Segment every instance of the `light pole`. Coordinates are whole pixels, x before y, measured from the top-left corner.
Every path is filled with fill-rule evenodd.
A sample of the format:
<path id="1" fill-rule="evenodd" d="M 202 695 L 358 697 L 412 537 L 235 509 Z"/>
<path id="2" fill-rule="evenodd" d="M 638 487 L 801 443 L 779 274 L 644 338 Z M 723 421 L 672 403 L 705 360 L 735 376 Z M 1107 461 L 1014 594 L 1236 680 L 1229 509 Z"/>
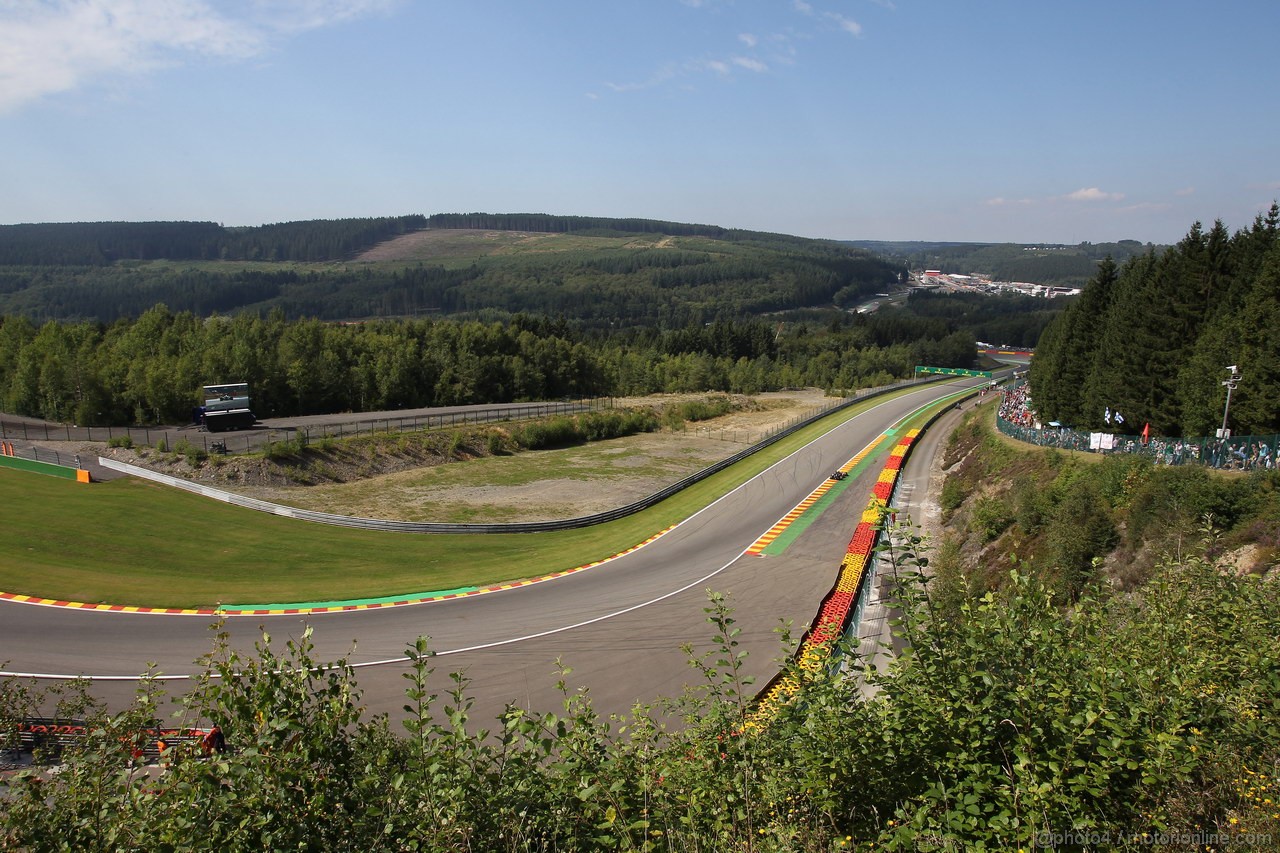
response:
<path id="1" fill-rule="evenodd" d="M 1227 427 L 1229 410 L 1232 392 L 1237 386 L 1241 376 L 1236 365 L 1232 365 L 1225 368 L 1230 374 L 1229 379 L 1220 383 L 1227 387 L 1227 393 L 1222 426 L 1218 433 L 1218 438 L 1229 438 L 1230 433 Z"/>

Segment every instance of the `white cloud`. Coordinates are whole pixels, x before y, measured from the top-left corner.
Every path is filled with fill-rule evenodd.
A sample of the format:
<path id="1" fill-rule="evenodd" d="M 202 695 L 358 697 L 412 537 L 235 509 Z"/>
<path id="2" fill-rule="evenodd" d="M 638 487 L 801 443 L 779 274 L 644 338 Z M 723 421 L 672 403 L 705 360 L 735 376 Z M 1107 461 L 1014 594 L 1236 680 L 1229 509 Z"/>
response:
<path id="1" fill-rule="evenodd" d="M 1120 193 L 1108 193 L 1103 191 L 1096 187 L 1083 188 L 1067 194 L 1064 198 L 1071 201 L 1084 201 L 1088 202 L 1099 201 L 1119 201 L 1124 198 L 1124 194 Z"/>
<path id="2" fill-rule="evenodd" d="M 862 35 L 862 28 L 859 23 L 838 13 L 828 12 L 825 17 L 835 22 L 840 29 L 856 37 Z"/>
<path id="3" fill-rule="evenodd" d="M 759 50 L 763 58 L 750 55 L 733 55 L 727 58 L 711 58 L 691 59 L 672 63 L 647 80 L 631 84 L 605 83 L 604 88 L 617 93 L 633 92 L 651 88 L 667 83 L 675 84 L 682 78 L 710 72 L 721 78 L 732 79 L 738 71 L 747 71 L 763 74 L 776 67 L 796 64 L 799 58 L 796 41 L 815 38 L 814 32 L 793 32 L 738 32 L 735 39 L 753 52 Z M 838 13 L 817 12 L 808 0 L 790 0 L 794 10 L 817 21 L 832 22 L 842 31 L 855 36 L 861 36 L 862 28 L 859 23 Z M 682 0 L 685 4 L 695 9 L 713 6 L 719 0 Z M 810 23 L 809 30 L 824 29 L 830 34 L 831 26 L 817 27 Z"/>
<path id="4" fill-rule="evenodd" d="M 1175 195 L 1184 197 L 1189 196 L 1195 193 L 1195 187 L 1187 187 L 1175 191 Z"/>
<path id="5" fill-rule="evenodd" d="M 1172 205 L 1167 203 L 1147 202 L 1143 202 L 1121 207 L 1119 211 L 1123 213 L 1141 213 L 1164 212 L 1172 209 Z"/>
<path id="6" fill-rule="evenodd" d="M 1083 202 L 1122 201 L 1126 196 L 1122 193 L 1107 193 L 1096 187 L 1088 187 L 1061 196 L 1045 197 L 1025 197 L 1019 198 L 993 197 L 983 201 L 984 205 L 993 207 L 1006 206 L 1019 206 L 1055 204 L 1061 201 Z"/>
<path id="7" fill-rule="evenodd" d="M 627 84 L 605 83 L 606 87 L 612 91 L 621 93 L 625 92 L 638 91 L 661 85 L 676 76 L 676 72 L 673 66 L 669 65 L 658 70 L 646 80 L 640 82 Z"/>
<path id="8" fill-rule="evenodd" d="M 51 95 L 69 91 L 106 76 L 145 73 L 200 56 L 239 61 L 266 51 L 273 37 L 346 22 L 396 5 L 400 0 L 256 0 L 251 4 L 213 4 L 199 0 L 0 0 L 0 114 Z"/>
<path id="9" fill-rule="evenodd" d="M 285 33 L 291 33 L 331 26 L 389 11 L 401 4 L 401 0 L 254 0 L 254 18 L 266 27 Z"/>
<path id="10" fill-rule="evenodd" d="M 701 59 L 687 62 L 682 65 L 668 64 L 643 81 L 625 84 L 608 82 L 603 85 L 611 91 L 617 93 L 637 92 L 663 85 L 683 77 L 701 73 L 710 72 L 721 78 L 732 78 L 736 69 L 760 73 L 769 71 L 768 64 L 755 58 L 744 56 L 734 56 L 729 59 Z"/>
<path id="11" fill-rule="evenodd" d="M 710 70 L 721 76 L 726 76 L 730 74 L 731 69 L 728 63 L 718 60 L 705 60 L 698 64 L 703 68 Z"/>

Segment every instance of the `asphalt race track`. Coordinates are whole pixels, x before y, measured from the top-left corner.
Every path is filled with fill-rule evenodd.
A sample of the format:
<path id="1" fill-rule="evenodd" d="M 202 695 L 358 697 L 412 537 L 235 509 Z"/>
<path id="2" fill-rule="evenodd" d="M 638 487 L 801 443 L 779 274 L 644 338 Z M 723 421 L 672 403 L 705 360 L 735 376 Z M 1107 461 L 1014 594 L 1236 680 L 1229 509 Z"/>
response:
<path id="1" fill-rule="evenodd" d="M 890 444 L 886 441 L 861 474 L 843 481 L 841 494 L 781 555 L 743 556 L 744 551 L 835 471 L 905 415 L 941 397 L 982 384 L 982 380 L 966 379 L 928 385 L 873 407 L 792 454 L 644 547 L 595 568 L 540 583 L 482 595 L 402 607 L 305 616 L 231 617 L 223 625 L 237 648 L 249 649 L 266 629 L 278 649 L 310 623 L 319 661 L 347 656 L 355 666 L 367 709 L 401 717 L 407 668 L 404 653 L 418 635 L 428 635 L 435 656 L 432 692 L 444 694 L 452 684 L 446 674 L 462 670 L 470 681 L 474 720 L 491 723 L 508 702 L 538 711 L 562 711 L 562 697 L 556 686 L 556 660 L 573 669 L 567 680 L 569 690 L 587 689 L 601 714 L 625 713 L 635 704 L 675 695 L 698 678 L 680 647 L 687 642 L 705 650 L 714 633 L 705 616 L 708 589 L 726 594 L 735 614 L 741 647 L 750 653 L 745 669 L 762 685 L 775 672 L 781 648 L 775 628 L 788 619 L 800 634 L 830 587 Z M 186 691 L 195 660 L 213 647 L 208 617 L 82 611 L 0 601 L 0 658 L 5 674 L 95 678 L 91 693 L 122 709 L 134 697 L 137 676 L 153 662 L 173 695 Z M 352 597 L 359 595 L 358 579 L 353 579 Z"/>

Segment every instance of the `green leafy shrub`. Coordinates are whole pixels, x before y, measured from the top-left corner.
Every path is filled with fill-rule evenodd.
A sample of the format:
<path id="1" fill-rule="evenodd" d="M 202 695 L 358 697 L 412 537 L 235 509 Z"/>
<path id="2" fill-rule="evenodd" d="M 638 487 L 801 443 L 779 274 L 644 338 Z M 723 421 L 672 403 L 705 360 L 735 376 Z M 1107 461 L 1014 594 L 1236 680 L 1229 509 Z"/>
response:
<path id="1" fill-rule="evenodd" d="M 949 518 L 952 513 L 961 506 L 966 496 L 966 490 L 965 486 L 958 477 L 948 476 L 944 481 L 939 499 L 939 503 L 945 518 Z"/>
<path id="2" fill-rule="evenodd" d="M 264 457 L 275 462 L 293 461 L 299 458 L 308 449 L 308 441 L 304 433 L 298 431 L 292 438 L 275 441 L 268 441 L 263 448 Z"/>
<path id="3" fill-rule="evenodd" d="M 1013 520 L 1013 514 L 1004 498 L 992 496 L 983 496 L 977 500 L 974 506 L 971 521 L 973 529 L 986 541 L 993 540 L 1007 529 Z"/>
<path id="4" fill-rule="evenodd" d="M 662 423 L 664 427 L 673 431 L 678 432 L 683 431 L 686 426 L 686 422 L 681 412 L 678 407 L 667 407 L 662 414 Z"/>
<path id="5" fill-rule="evenodd" d="M 452 458 L 457 458 L 462 456 L 467 447 L 465 435 L 459 430 L 454 430 L 448 434 L 446 455 Z"/>
<path id="6" fill-rule="evenodd" d="M 1052 834 L 1117 832 L 1101 849 L 1149 850 L 1139 833 L 1265 830 L 1276 825 L 1251 799 L 1268 793 L 1280 755 L 1280 599 L 1262 578 L 1224 574 L 1200 557 L 1162 564 L 1138 597 L 1084 595 L 1070 611 L 1054 605 L 1050 586 L 1019 570 L 999 592 L 959 596 L 958 606 L 941 619 L 913 541 L 887 550 L 894 604 L 902 611 L 899 633 L 911 651 L 872 671 L 845 641 L 832 649 L 847 666 L 785 669 L 801 691 L 762 728 L 745 725 L 753 710 L 738 626 L 723 597 L 712 595 L 707 617 L 714 634 L 706 654 L 688 653 L 698 684 L 657 707 L 639 706 L 629 717 L 602 719 L 562 667 L 556 684 L 564 700 L 558 713 L 511 706 L 496 721 L 474 721 L 466 676 L 454 673 L 439 687 L 425 638 L 406 649 L 406 717 L 401 734 L 382 715 L 368 717 L 349 661 L 317 661 L 309 629 L 280 648 L 265 634 L 253 653 L 238 652 L 223 633 L 170 723 L 182 726 L 222 724 L 232 751 L 203 760 L 182 750 L 158 783 L 129 767 L 135 743 L 165 704 L 159 681 L 143 679 L 132 708 L 111 714 L 86 696 L 74 713 L 91 721 L 83 747 L 65 754 L 56 775 L 36 766 L 4 780 L 0 843 L 5 849 L 362 850 L 748 850 L 763 851 L 1039 849 Z M 0 720 L 17 720 L 45 701 L 26 684 L 1 680 Z"/>
<path id="7" fill-rule="evenodd" d="M 540 449 L 569 446 L 581 442 L 583 437 L 572 418 L 562 416 L 541 421 L 537 421 L 521 424 L 511 431 L 513 436 L 519 446 L 529 449 Z"/>
<path id="8" fill-rule="evenodd" d="M 489 455 L 494 456 L 499 455 L 505 452 L 505 442 L 502 433 L 496 430 L 491 430 L 486 435 L 486 445 Z"/>
<path id="9" fill-rule="evenodd" d="M 207 452 L 203 447 L 198 447 L 185 438 L 180 438 L 174 447 L 174 452 L 185 457 L 188 463 L 191 467 L 195 467 L 209 456 Z"/>
<path id="10" fill-rule="evenodd" d="M 694 400 L 681 402 L 675 408 L 683 421 L 692 422 L 713 419 L 731 413 L 739 408 L 730 397 L 717 395 L 704 400 Z"/>
<path id="11" fill-rule="evenodd" d="M 1053 508 L 1051 498 L 1040 482 L 1030 479 L 1020 479 L 1013 486 L 1011 497 L 1013 504 L 1013 519 L 1026 534 L 1036 534 L 1048 520 Z"/>

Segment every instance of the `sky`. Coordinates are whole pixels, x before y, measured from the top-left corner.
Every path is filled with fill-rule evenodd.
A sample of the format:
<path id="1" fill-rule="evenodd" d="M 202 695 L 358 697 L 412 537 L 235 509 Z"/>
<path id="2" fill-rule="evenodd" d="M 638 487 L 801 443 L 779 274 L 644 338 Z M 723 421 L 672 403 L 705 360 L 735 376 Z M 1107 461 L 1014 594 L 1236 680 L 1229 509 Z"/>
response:
<path id="1" fill-rule="evenodd" d="M 1245 228 L 1280 195 L 1280 2 L 1274 0 L 353 0 L 0 0 L 0 223 L 183 220 L 239 226 L 301 220 L 479 211 L 660 219 L 832 239 L 1074 243 L 1114 241 L 1177 242 L 1196 221 Z"/>

